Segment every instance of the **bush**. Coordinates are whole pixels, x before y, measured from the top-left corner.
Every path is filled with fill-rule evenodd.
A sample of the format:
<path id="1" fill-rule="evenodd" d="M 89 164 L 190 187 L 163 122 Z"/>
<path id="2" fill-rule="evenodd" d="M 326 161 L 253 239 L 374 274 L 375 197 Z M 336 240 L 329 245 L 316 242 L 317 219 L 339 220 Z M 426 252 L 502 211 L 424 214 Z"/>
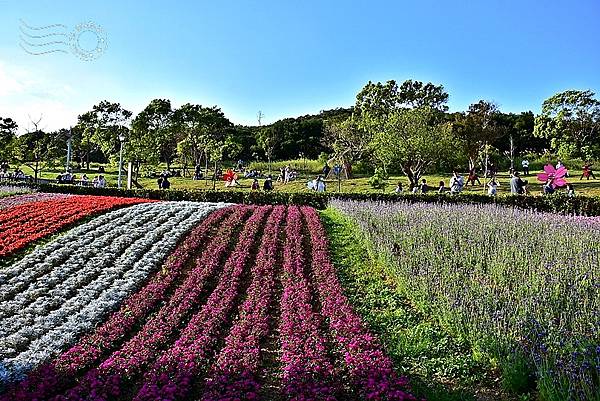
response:
<path id="1" fill-rule="evenodd" d="M 321 174 L 325 163 L 319 160 L 301 159 L 294 159 L 296 160 L 274 161 L 271 164 L 272 174 L 276 177 L 280 169 L 289 165 L 293 171 L 294 170 L 305 172 L 312 174 Z M 247 168 L 261 171 L 266 174 L 269 167 L 267 162 L 262 162 L 252 161 Z"/>
<path id="2" fill-rule="evenodd" d="M 241 204 L 252 204 L 263 205 L 267 204 L 280 205 L 307 205 L 323 210 L 327 205 L 329 197 L 325 194 L 309 193 L 267 192 L 262 191 L 250 192 L 235 190 L 228 191 L 210 190 L 180 190 L 176 189 L 170 190 L 148 189 L 119 189 L 114 187 L 100 188 L 70 185 L 62 185 L 46 184 L 37 186 L 39 190 L 44 192 L 112 196 L 145 198 L 158 200 L 173 201 L 222 202 Z"/>
<path id="3" fill-rule="evenodd" d="M 46 192 L 147 198 L 156 200 L 226 202 L 244 204 L 260 204 L 307 205 L 320 209 L 325 209 L 330 199 L 394 202 L 399 201 L 456 204 L 475 204 L 479 203 L 488 204 L 495 204 L 543 212 L 549 212 L 574 215 L 595 216 L 600 216 L 600 197 L 579 196 L 571 198 L 560 194 L 549 196 L 536 196 L 504 195 L 493 197 L 482 194 L 466 194 L 454 195 L 433 193 L 429 194 L 423 194 L 401 193 L 403 194 L 377 192 L 369 193 L 333 193 L 264 191 L 252 192 L 237 190 L 222 191 L 218 190 L 197 190 L 119 189 L 114 187 L 104 188 L 84 187 L 71 185 L 42 184 L 35 186 L 41 191 Z"/>

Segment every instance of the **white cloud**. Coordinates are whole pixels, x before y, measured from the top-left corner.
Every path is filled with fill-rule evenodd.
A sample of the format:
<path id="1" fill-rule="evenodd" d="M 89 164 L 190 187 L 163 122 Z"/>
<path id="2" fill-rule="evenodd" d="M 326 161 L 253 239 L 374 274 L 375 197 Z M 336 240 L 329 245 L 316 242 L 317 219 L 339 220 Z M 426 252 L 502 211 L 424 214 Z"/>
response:
<path id="1" fill-rule="evenodd" d="M 15 75 L 9 74 L 4 64 L 0 63 L 0 98 L 13 94 L 18 93 L 23 93 L 25 86 Z"/>
<path id="2" fill-rule="evenodd" d="M 0 116 L 13 118 L 19 125 L 19 130 L 21 134 L 31 127 L 30 119 L 37 120 L 42 117 L 40 128 L 47 130 L 54 130 L 75 124 L 77 116 L 81 110 L 74 104 L 77 93 L 71 86 L 53 80 L 39 71 L 35 72 L 22 68 L 18 68 L 0 60 Z"/>

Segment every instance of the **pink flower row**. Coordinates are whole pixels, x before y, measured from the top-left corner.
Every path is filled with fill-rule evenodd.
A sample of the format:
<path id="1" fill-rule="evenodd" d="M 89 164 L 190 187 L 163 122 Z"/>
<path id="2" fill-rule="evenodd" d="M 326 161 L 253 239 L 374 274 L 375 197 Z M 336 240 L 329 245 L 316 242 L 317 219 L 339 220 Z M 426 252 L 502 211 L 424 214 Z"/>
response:
<path id="1" fill-rule="evenodd" d="M 270 311 L 274 297 L 275 279 L 277 272 L 277 255 L 279 248 L 279 238 L 285 214 L 285 206 L 276 206 L 265 227 L 261 246 L 251 273 L 252 281 L 247 291 L 247 297 L 239 309 L 239 316 L 225 340 L 225 346 L 220 352 L 207 380 L 202 401 L 218 401 L 250 400 L 257 399 L 260 388 L 256 375 L 259 369 L 261 341 L 267 336 L 270 328 Z"/>
<path id="2" fill-rule="evenodd" d="M 257 209 L 247 222 L 236 248 L 225 263 L 219 282 L 200 311 L 194 315 L 173 346 L 161 355 L 152 368 L 145 376 L 143 385 L 134 400 L 164 400 L 187 399 L 193 381 L 200 371 L 205 368 L 204 364 L 222 334 L 222 328 L 226 323 L 233 309 L 239 293 L 244 273 L 252 255 L 251 251 L 259 235 L 259 231 L 263 224 L 265 216 L 271 211 L 273 207 L 262 207 Z M 269 219 L 269 226 L 280 216 L 272 213 Z"/>
<path id="3" fill-rule="evenodd" d="M 37 202 L 54 199 L 71 197 L 67 194 L 49 193 L 27 193 L 29 194 L 16 195 L 7 197 L 0 199 L 0 210 L 5 209 L 19 205 L 32 202 Z"/>
<path id="4" fill-rule="evenodd" d="M 51 363 L 41 367 L 29 375 L 27 379 L 9 394 L 12 400 L 45 399 L 59 391 L 69 384 L 74 375 L 88 368 L 108 351 L 115 349 L 118 344 L 124 340 L 125 336 L 164 300 L 173 284 L 184 274 L 186 264 L 199 248 L 204 246 L 208 240 L 212 228 L 232 212 L 232 208 L 225 208 L 216 211 L 208 216 L 198 227 L 191 231 L 184 241 L 173 252 L 165 262 L 161 270 L 155 273 L 148 283 L 141 289 L 126 300 L 118 311 L 112 314 L 107 321 L 100 326 L 92 333 L 80 339 L 78 343 Z M 6 400 L 0 396 L 0 400 Z"/>
<path id="5" fill-rule="evenodd" d="M 137 334 L 111 355 L 96 369 L 90 370 L 76 387 L 67 392 L 64 398 L 60 397 L 56 399 L 75 400 L 105 400 L 117 398 L 128 380 L 140 374 L 149 367 L 162 350 L 162 346 L 168 341 L 191 311 L 201 302 L 202 295 L 206 293 L 208 280 L 217 273 L 222 259 L 227 253 L 236 227 L 242 222 L 251 208 L 236 208 L 234 213 L 229 216 L 222 224 L 219 230 L 202 254 L 196 261 L 194 268 L 164 306 L 151 319 L 147 321 Z"/>
<path id="6" fill-rule="evenodd" d="M 281 303 L 281 311 L 280 334 L 282 354 L 281 358 L 283 365 L 283 383 L 285 391 L 289 398 L 293 400 L 334 400 L 335 389 L 333 375 L 333 366 L 328 358 L 326 342 L 319 329 L 321 321 L 319 316 L 313 309 L 313 303 L 310 286 L 304 270 L 306 263 L 303 250 L 302 216 L 298 207 L 292 205 L 288 210 L 283 267 L 284 272 L 282 280 L 283 288 Z"/>
<path id="7" fill-rule="evenodd" d="M 355 313 L 344 294 L 341 286 L 337 278 L 335 269 L 328 256 L 328 245 L 326 233 L 315 209 L 308 207 L 302 207 L 302 211 L 308 226 L 312 248 L 312 270 L 316 284 L 316 289 L 322 308 L 322 313 L 327 320 L 332 333 L 344 357 L 348 372 L 353 382 L 353 387 L 359 390 L 363 399 L 370 400 L 415 400 L 414 396 L 406 392 L 407 380 L 399 377 L 395 374 L 391 360 L 383 353 L 375 337 L 371 335 L 362 323 L 360 317 Z"/>

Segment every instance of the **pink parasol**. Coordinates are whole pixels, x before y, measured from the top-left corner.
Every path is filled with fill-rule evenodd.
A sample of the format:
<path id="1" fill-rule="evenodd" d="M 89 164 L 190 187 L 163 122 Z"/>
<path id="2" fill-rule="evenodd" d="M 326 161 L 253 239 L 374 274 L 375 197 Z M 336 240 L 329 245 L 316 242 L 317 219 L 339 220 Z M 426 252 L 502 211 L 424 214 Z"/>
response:
<path id="1" fill-rule="evenodd" d="M 564 177 L 567 175 L 568 171 L 563 165 L 559 169 L 555 169 L 555 167 L 550 164 L 544 165 L 544 173 L 537 174 L 537 179 L 542 182 L 546 183 L 549 179 L 553 188 L 561 187 L 566 186 L 567 182 Z"/>

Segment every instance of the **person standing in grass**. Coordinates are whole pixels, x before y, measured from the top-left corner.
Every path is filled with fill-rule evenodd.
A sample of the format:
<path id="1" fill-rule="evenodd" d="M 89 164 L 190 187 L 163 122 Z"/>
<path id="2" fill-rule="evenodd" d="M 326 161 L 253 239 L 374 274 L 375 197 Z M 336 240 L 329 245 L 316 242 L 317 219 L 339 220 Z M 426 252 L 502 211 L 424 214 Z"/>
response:
<path id="1" fill-rule="evenodd" d="M 529 175 L 529 162 L 526 158 L 521 161 L 521 162 L 523 173 L 525 176 Z"/>
<path id="2" fill-rule="evenodd" d="M 477 174 L 476 169 L 474 166 L 473 168 L 469 170 L 469 173 L 467 181 L 467 186 L 470 182 L 473 187 L 477 181 L 478 185 L 481 185 L 481 183 Z"/>
<path id="3" fill-rule="evenodd" d="M 263 190 L 266 191 L 271 191 L 274 189 L 271 175 L 268 175 L 264 182 L 263 186 Z"/>
<path id="4" fill-rule="evenodd" d="M 326 190 L 326 183 L 322 176 L 318 176 L 317 178 L 316 185 L 316 191 L 319 192 L 325 192 Z"/>
<path id="5" fill-rule="evenodd" d="M 581 175 L 580 179 L 581 181 L 584 177 L 585 178 L 588 180 L 589 180 L 590 176 L 594 179 L 596 179 L 595 175 L 593 173 L 592 168 L 592 164 L 588 162 L 586 162 L 583 167 L 582 175 Z"/>
<path id="6" fill-rule="evenodd" d="M 161 188 L 166 190 L 169 189 L 170 189 L 171 184 L 167 176 L 165 176 L 162 181 L 161 186 Z"/>
<path id="7" fill-rule="evenodd" d="M 524 190 L 525 182 L 520 178 L 519 173 L 515 171 L 512 175 L 512 177 L 510 181 L 511 194 L 523 194 Z"/>
<path id="8" fill-rule="evenodd" d="M 495 196 L 497 195 L 497 191 L 498 183 L 494 180 L 496 179 L 492 179 L 488 184 L 488 195 L 491 196 Z"/>

